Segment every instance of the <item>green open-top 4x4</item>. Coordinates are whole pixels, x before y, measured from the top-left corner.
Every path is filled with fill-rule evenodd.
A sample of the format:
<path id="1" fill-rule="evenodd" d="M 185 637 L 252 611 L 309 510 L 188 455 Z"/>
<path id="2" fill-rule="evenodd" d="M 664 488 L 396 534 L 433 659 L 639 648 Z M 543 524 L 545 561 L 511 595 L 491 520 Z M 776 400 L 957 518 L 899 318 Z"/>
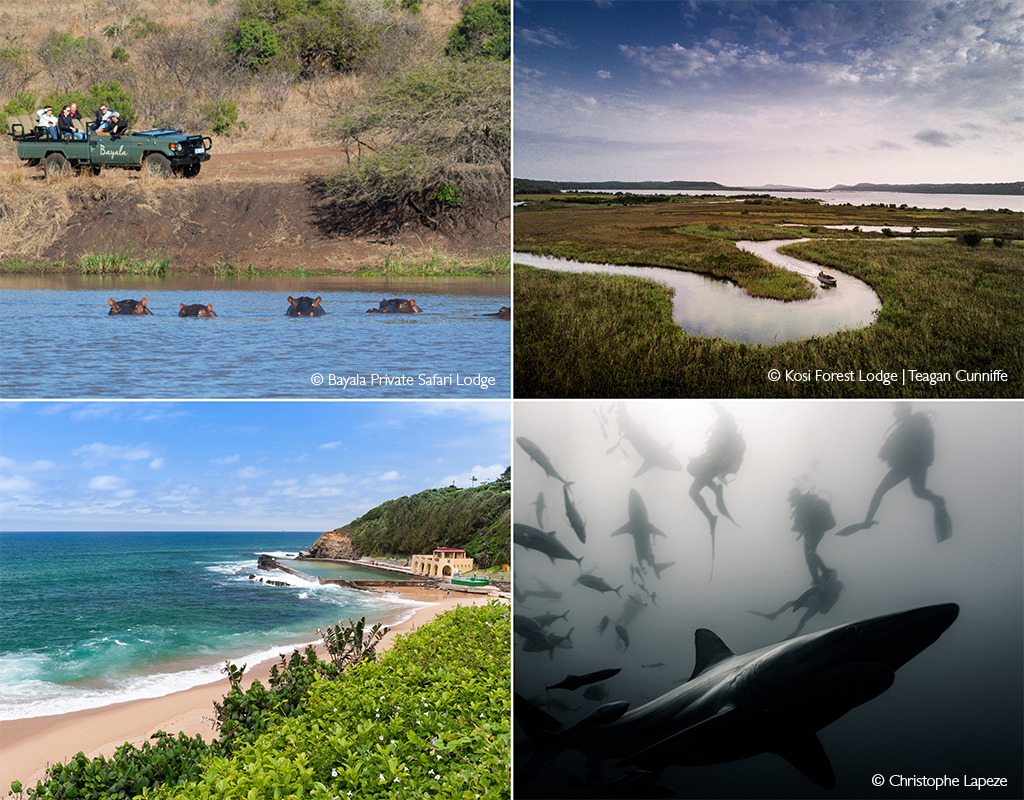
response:
<path id="1" fill-rule="evenodd" d="M 212 142 L 208 136 L 188 135 L 176 130 L 128 131 L 121 135 L 89 132 L 82 140 L 50 138 L 46 128 L 36 125 L 29 115 L 7 117 L 8 131 L 16 143 L 18 157 L 32 166 L 42 166 L 47 177 L 72 170 L 90 169 L 96 175 L 104 167 L 114 167 L 146 170 L 150 175 L 162 177 L 177 174 L 187 177 L 194 177 L 199 174 L 202 163 L 209 160 Z M 75 125 L 84 134 L 84 128 Z"/>

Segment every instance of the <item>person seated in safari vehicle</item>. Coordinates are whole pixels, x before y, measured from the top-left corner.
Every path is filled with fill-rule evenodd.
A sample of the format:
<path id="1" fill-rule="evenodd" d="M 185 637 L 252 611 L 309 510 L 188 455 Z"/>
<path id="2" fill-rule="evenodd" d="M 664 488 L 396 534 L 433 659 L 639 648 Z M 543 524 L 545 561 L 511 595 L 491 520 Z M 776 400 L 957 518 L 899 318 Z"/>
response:
<path id="1" fill-rule="evenodd" d="M 112 136 L 119 136 L 125 133 L 128 129 L 128 123 L 121 117 L 117 111 L 111 111 L 109 118 L 99 127 L 98 132 L 108 133 Z"/>

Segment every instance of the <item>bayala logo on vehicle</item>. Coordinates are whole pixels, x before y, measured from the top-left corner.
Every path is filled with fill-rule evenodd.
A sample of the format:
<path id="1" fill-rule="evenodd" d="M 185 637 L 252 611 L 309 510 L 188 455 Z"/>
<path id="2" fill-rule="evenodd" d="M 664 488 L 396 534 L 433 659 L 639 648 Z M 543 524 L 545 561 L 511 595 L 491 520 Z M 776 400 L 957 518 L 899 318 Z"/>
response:
<path id="1" fill-rule="evenodd" d="M 112 158 L 116 156 L 123 156 L 128 155 L 123 144 L 116 150 L 109 150 L 101 143 L 99 146 L 100 156 L 109 156 Z"/>

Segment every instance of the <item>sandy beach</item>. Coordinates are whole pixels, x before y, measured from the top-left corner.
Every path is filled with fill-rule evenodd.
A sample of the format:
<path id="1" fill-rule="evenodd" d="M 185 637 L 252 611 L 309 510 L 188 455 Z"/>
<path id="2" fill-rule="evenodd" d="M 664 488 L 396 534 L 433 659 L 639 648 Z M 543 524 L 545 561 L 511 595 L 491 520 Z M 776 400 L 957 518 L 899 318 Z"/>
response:
<path id="1" fill-rule="evenodd" d="M 159 730 L 174 734 L 182 732 L 189 736 L 201 735 L 208 742 L 216 736 L 211 723 L 214 713 L 213 703 L 220 700 L 230 689 L 226 677 L 220 681 L 156 698 L 135 701 L 61 715 L 0 721 L 0 793 L 6 795 L 13 780 L 20 780 L 26 788 L 43 777 L 49 764 L 66 761 L 81 751 L 91 758 L 100 755 L 110 755 L 125 741 L 138 746 Z M 486 602 L 487 596 L 453 591 L 447 598 L 444 589 L 416 588 L 396 590 L 403 598 L 433 604 L 416 610 L 410 618 L 390 629 L 379 650 L 388 648 L 397 635 L 418 628 L 438 614 L 455 606 Z M 246 690 L 256 678 L 266 684 L 271 669 L 279 660 L 274 659 L 248 666 L 241 687 Z M 292 648 L 282 648 L 282 653 L 290 653 Z"/>

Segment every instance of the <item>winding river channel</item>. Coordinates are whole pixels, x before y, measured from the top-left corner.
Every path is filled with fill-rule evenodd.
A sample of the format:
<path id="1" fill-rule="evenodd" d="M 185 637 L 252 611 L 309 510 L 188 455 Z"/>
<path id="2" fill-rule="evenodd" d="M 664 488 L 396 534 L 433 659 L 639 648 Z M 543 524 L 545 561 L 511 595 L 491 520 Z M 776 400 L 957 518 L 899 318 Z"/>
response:
<path id="1" fill-rule="evenodd" d="M 663 268 L 635 267 L 587 263 L 517 252 L 513 256 L 514 263 L 559 271 L 638 276 L 659 282 L 673 289 L 673 319 L 691 335 L 726 338 L 731 341 L 753 344 L 771 344 L 831 334 L 841 330 L 862 328 L 871 324 L 881 304 L 877 294 L 864 282 L 835 270 L 828 271 L 838 279 L 836 287 L 829 289 L 818 288 L 816 277 L 820 269 L 818 265 L 779 253 L 778 248 L 806 239 L 790 239 L 759 242 L 739 241 L 736 245 L 771 263 L 807 277 L 816 287 L 815 296 L 809 300 L 788 302 L 753 297 L 731 282 L 712 279 L 695 273 Z"/>

